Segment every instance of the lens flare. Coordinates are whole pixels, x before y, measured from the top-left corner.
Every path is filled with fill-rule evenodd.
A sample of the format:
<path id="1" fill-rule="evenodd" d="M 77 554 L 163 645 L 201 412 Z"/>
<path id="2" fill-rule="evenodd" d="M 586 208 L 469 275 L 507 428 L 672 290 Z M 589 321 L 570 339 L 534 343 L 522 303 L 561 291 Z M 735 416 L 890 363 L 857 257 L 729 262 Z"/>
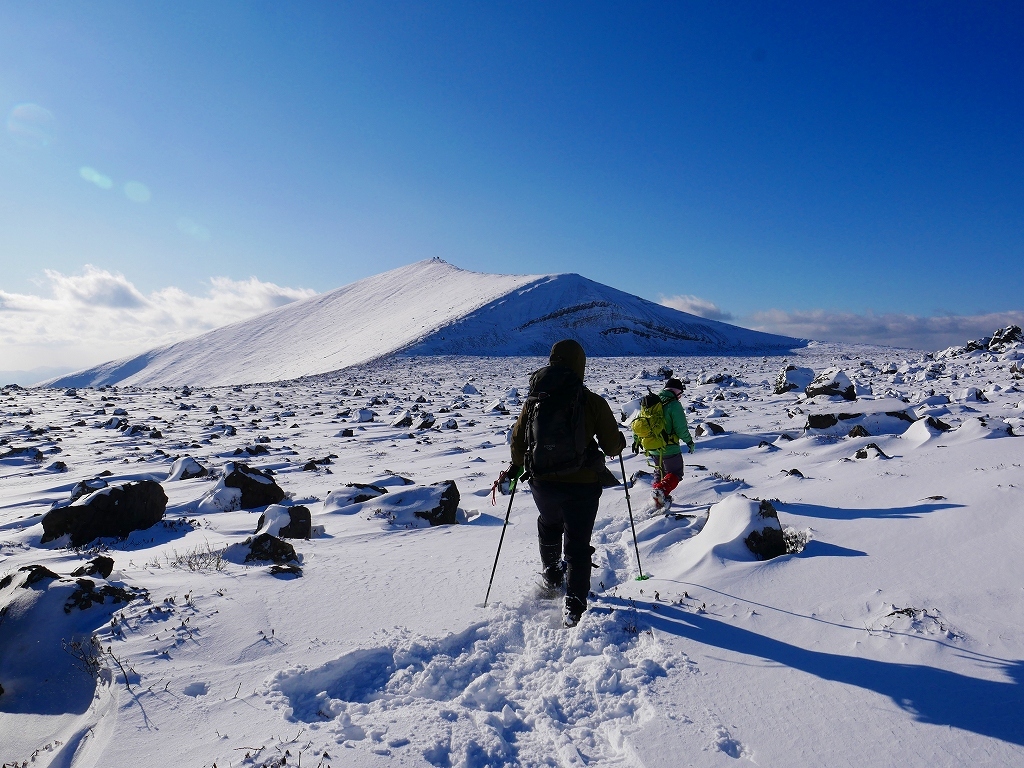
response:
<path id="1" fill-rule="evenodd" d="M 7 122 L 8 131 L 11 136 L 18 144 L 28 147 L 41 148 L 49 146 L 53 142 L 55 135 L 55 118 L 51 112 L 38 104 L 30 103 L 24 103 L 15 106 L 9 114 Z"/>
<path id="2" fill-rule="evenodd" d="M 177 220 L 177 228 L 183 233 L 204 242 L 210 240 L 210 231 L 204 226 L 187 217 L 182 217 Z"/>
<path id="3" fill-rule="evenodd" d="M 101 189 L 108 190 L 112 188 L 113 184 L 113 180 L 109 177 L 103 174 L 91 167 L 84 166 L 79 169 L 79 174 L 82 179 L 94 184 Z"/>
<path id="4" fill-rule="evenodd" d="M 137 203 L 147 203 L 151 198 L 151 193 L 148 187 L 140 182 L 134 181 L 129 181 L 124 186 L 124 192 L 128 199 Z"/>

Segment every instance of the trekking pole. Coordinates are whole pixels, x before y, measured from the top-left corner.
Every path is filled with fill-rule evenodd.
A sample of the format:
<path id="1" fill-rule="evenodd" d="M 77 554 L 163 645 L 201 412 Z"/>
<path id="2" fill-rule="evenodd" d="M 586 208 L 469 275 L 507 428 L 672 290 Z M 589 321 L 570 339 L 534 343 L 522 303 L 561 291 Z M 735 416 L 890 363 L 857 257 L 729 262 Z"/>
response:
<path id="1" fill-rule="evenodd" d="M 619 456 L 621 469 L 623 478 L 623 482 L 631 526 L 638 566 L 639 574 L 637 580 L 646 580 L 649 578 L 643 574 L 635 529 L 634 519 L 632 513 L 628 486 L 622 453 L 620 452 Z"/>
<path id="2" fill-rule="evenodd" d="M 510 498 L 497 550 L 483 607 L 487 607 L 489 596 L 495 575 L 501 548 L 508 523 L 517 484 L 517 480 L 513 479 L 510 485 Z"/>

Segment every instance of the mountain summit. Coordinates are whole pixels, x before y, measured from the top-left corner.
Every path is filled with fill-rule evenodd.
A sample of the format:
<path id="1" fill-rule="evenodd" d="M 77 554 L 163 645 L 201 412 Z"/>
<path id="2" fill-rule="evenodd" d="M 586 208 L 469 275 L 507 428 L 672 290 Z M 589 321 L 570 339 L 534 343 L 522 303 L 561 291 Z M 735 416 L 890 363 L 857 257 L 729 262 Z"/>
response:
<path id="1" fill-rule="evenodd" d="M 276 381 L 329 372 L 390 355 L 546 355 L 555 340 L 570 337 L 580 341 L 590 356 L 729 354 L 788 349 L 803 344 L 800 340 L 750 330 L 680 312 L 573 274 L 547 275 L 494 275 L 463 270 L 436 258 L 392 270 L 203 334 L 196 337 L 54 379 L 49 386 L 154 385 L 222 385 Z"/>

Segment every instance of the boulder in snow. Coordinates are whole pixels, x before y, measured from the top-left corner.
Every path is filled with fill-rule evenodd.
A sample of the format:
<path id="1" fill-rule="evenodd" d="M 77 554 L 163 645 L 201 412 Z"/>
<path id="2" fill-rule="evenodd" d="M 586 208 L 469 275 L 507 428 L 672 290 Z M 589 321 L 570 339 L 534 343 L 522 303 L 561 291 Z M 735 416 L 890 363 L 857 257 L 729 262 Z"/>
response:
<path id="1" fill-rule="evenodd" d="M 261 561 L 269 561 L 277 563 L 297 562 L 298 557 L 292 545 L 268 533 L 263 533 L 254 537 L 245 544 L 249 551 L 244 558 L 244 562 Z"/>
<path id="2" fill-rule="evenodd" d="M 773 390 L 774 394 L 779 395 L 794 390 L 803 390 L 815 379 L 815 372 L 810 368 L 798 367 L 794 365 L 787 365 L 776 377 Z"/>
<path id="3" fill-rule="evenodd" d="M 284 499 L 284 492 L 268 474 L 240 462 L 230 462 L 224 465 L 221 481 L 224 487 L 238 489 L 241 493 L 239 502 L 241 509 L 253 509 L 271 504 L 276 504 Z"/>
<path id="4" fill-rule="evenodd" d="M 829 397 L 839 397 L 849 401 L 856 400 L 855 387 L 845 372 L 839 368 L 830 368 L 815 377 L 805 388 L 805 393 L 808 398 L 823 395 Z"/>
<path id="5" fill-rule="evenodd" d="M 401 428 L 408 428 L 412 426 L 413 420 L 412 413 L 408 410 L 402 410 L 390 423 L 390 427 Z"/>
<path id="6" fill-rule="evenodd" d="M 207 476 L 209 473 L 207 468 L 203 466 L 196 460 L 190 456 L 183 456 L 174 461 L 170 469 L 168 476 L 165 481 L 172 481 L 185 480 Z"/>
<path id="7" fill-rule="evenodd" d="M 168 499 L 159 483 L 147 479 L 103 488 L 78 499 L 68 506 L 56 507 L 44 515 L 42 522 L 44 532 L 40 542 L 46 543 L 69 533 L 72 546 L 83 546 L 96 538 L 105 537 L 125 538 L 133 531 L 146 529 L 163 519 Z"/>
<path id="8" fill-rule="evenodd" d="M 270 506 L 260 515 L 255 536 L 265 533 L 282 538 L 293 538 L 308 539 L 312 536 L 311 514 L 309 509 L 303 506 L 286 507 L 275 504 Z"/>
<path id="9" fill-rule="evenodd" d="M 755 526 L 745 538 L 744 542 L 750 551 L 760 560 L 767 560 L 786 554 L 787 550 L 783 532 L 774 506 L 768 500 L 761 500 L 758 506 L 757 514 L 763 526 L 759 529 Z"/>

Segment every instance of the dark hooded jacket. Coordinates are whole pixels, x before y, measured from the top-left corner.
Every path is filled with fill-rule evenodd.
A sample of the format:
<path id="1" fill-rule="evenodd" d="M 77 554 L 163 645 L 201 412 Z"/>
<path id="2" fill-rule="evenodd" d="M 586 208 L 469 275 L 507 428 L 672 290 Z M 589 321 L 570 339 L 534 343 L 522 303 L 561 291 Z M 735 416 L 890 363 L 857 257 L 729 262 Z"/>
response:
<path id="1" fill-rule="evenodd" d="M 609 456 L 618 455 L 626 446 L 626 441 L 620 430 L 609 405 L 601 396 L 587 390 L 584 412 L 584 426 L 591 441 L 592 453 L 600 457 L 598 450 Z M 549 358 L 550 365 L 568 367 L 583 381 L 587 356 L 580 344 L 573 340 L 562 340 L 553 345 Z M 527 449 L 527 414 L 525 406 L 513 429 L 511 445 L 511 462 L 520 467 L 524 466 Z M 584 483 L 601 482 L 608 474 L 602 463 L 600 468 L 585 467 L 577 472 L 550 478 L 559 482 Z M 544 481 L 544 476 L 536 478 Z"/>

